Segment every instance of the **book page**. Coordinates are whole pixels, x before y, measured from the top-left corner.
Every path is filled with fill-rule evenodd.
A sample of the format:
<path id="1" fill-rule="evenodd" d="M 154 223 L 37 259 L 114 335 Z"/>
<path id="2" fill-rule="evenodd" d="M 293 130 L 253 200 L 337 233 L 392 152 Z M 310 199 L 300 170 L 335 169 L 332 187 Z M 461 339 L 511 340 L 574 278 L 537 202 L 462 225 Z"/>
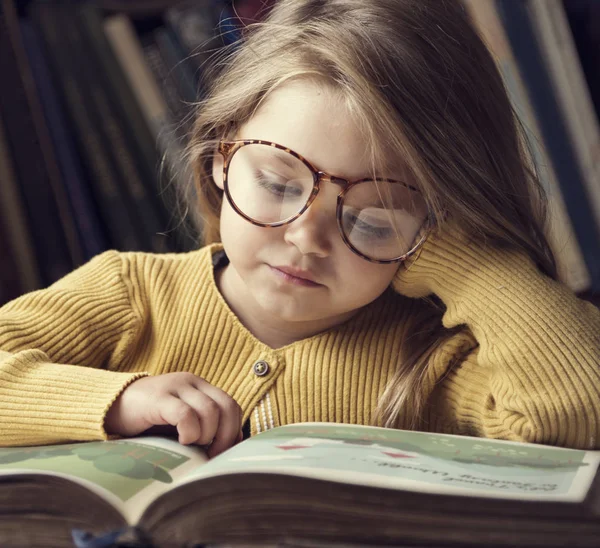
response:
<path id="1" fill-rule="evenodd" d="M 0 475 L 15 475 L 21 473 L 40 473 L 63 477 L 83 485 L 106 500 L 121 512 L 130 524 L 134 524 L 148 504 L 155 498 L 169 489 L 179 479 L 208 460 L 203 450 L 183 446 L 173 440 L 156 437 L 142 437 L 129 439 L 43 446 L 11 448 L 0 448 Z"/>
<path id="2" fill-rule="evenodd" d="M 600 459 L 600 452 L 591 452 L 480 438 L 327 423 L 306 423 L 286 426 L 267 431 L 239 444 L 190 474 L 185 482 L 205 476 L 229 473 L 258 472 L 288 474 L 377 487 L 445 494 L 533 500 L 552 500 L 575 502 L 583 500 L 596 473 Z"/>

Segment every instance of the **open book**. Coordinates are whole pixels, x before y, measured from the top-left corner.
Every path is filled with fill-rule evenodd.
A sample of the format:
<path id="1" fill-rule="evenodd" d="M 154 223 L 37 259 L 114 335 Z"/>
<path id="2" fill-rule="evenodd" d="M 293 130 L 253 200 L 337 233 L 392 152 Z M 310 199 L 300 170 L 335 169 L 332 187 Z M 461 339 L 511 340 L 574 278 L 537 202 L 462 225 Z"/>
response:
<path id="1" fill-rule="evenodd" d="M 154 546 L 185 546 L 216 543 L 276 544 L 283 541 L 307 545 L 344 544 L 544 546 L 600 546 L 600 497 L 595 479 L 600 459 L 600 453 L 466 437 L 327 423 L 305 423 L 278 427 L 247 440 L 209 461 L 201 450 L 185 447 L 170 439 L 155 437 L 49 446 L 0 449 L 0 543 L 4 546 L 73 546 L 72 530 L 84 530 L 98 536 L 132 525 Z"/>

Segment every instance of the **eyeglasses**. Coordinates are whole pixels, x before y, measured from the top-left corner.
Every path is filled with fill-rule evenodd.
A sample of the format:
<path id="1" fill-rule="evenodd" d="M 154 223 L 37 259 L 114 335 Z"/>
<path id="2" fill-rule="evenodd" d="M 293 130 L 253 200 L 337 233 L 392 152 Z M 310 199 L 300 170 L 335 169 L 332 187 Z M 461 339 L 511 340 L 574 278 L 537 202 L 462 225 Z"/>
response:
<path id="1" fill-rule="evenodd" d="M 410 184 L 383 178 L 368 178 L 352 181 L 319 171 L 301 155 L 283 146 L 271 142 L 259 140 L 243 140 L 227 141 L 221 140 L 217 149 L 223 157 L 223 182 L 225 194 L 232 208 L 241 216 L 252 224 L 263 227 L 279 227 L 293 222 L 308 209 L 318 194 L 321 183 L 328 182 L 339 185 L 342 189 L 337 198 L 337 223 L 342 239 L 354 253 L 369 261 L 377 263 L 390 263 L 403 261 L 418 250 L 428 235 L 431 218 L 428 207 L 421 193 Z"/>

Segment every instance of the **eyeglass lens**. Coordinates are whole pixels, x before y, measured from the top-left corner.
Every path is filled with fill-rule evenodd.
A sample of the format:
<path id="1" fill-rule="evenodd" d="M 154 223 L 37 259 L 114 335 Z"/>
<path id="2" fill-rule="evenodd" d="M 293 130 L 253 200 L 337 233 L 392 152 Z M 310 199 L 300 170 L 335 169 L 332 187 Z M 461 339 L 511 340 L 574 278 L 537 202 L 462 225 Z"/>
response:
<path id="1" fill-rule="evenodd" d="M 427 218 L 427 207 L 420 193 L 400 183 L 377 180 L 352 185 L 343 195 L 340 227 L 347 242 L 358 252 L 374 260 L 393 260 L 409 252 L 421 227 Z M 298 214 L 306 205 L 311 195 L 314 184 L 313 173 L 301 160 L 282 150 L 264 144 L 251 144 L 240 147 L 230 158 L 227 179 L 229 195 L 235 206 L 248 217 L 261 224 L 273 224 L 289 220 Z"/>

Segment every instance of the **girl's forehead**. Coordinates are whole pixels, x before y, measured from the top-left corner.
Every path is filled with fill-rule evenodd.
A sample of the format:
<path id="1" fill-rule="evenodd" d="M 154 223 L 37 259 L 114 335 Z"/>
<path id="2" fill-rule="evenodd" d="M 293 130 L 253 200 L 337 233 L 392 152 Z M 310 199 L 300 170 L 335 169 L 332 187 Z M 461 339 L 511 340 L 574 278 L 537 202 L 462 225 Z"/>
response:
<path id="1" fill-rule="evenodd" d="M 372 156 L 372 144 L 366 135 L 357 119 L 341 95 L 329 86 L 306 79 L 298 79 L 281 84 L 265 98 L 251 118 L 238 130 L 237 139 L 260 139 L 277 143 L 291 149 L 304 157 L 318 169 L 348 179 L 358 179 L 373 175 Z M 402 163 L 397 159 L 389 165 L 398 164 L 392 168 L 378 168 L 377 175 L 396 178 L 403 175 Z M 394 158 L 390 152 L 389 159 Z"/>

